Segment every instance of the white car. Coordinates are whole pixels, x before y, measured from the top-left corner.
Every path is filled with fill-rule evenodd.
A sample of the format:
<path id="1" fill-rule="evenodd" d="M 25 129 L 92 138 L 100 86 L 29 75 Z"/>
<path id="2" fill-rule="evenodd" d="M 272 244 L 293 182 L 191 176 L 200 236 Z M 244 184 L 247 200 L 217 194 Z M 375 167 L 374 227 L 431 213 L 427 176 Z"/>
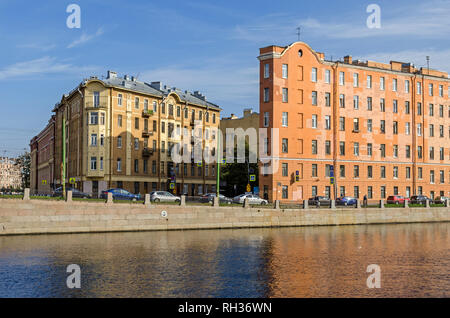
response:
<path id="1" fill-rule="evenodd" d="M 247 199 L 249 200 L 249 204 L 258 205 L 267 205 L 268 203 L 268 201 L 259 197 L 259 196 L 252 194 L 242 194 L 233 198 L 233 202 L 239 204 L 243 204 L 245 199 Z"/>
<path id="2" fill-rule="evenodd" d="M 181 198 L 178 196 L 176 196 L 169 192 L 165 191 L 155 191 L 150 194 L 150 200 L 153 202 L 181 202 Z"/>

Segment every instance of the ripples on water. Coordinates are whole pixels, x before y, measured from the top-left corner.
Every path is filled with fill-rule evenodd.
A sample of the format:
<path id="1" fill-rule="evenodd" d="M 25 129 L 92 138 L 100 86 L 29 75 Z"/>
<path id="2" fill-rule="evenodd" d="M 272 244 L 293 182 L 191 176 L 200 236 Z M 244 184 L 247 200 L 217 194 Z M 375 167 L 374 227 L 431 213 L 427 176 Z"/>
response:
<path id="1" fill-rule="evenodd" d="M 450 223 L 430 224 L 384 225 L 360 226 L 196 231 L 27 236 L 0 237 L 0 297 L 450 297 Z M 81 265 L 82 285 L 80 290 L 71 290 L 66 287 L 66 267 L 70 264 Z M 366 288 L 366 269 L 369 264 L 378 264 L 381 268 L 382 288 L 375 290 Z"/>

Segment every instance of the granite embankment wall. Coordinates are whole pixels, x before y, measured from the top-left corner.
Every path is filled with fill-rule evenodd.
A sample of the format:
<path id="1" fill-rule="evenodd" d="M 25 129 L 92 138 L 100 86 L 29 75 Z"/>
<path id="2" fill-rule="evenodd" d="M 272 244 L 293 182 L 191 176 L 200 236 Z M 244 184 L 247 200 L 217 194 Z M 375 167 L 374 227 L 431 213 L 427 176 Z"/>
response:
<path id="1" fill-rule="evenodd" d="M 288 210 L 264 208 L 226 207 L 194 206 L 162 205 L 147 205 L 132 203 L 119 203 L 109 204 L 101 202 L 82 202 L 78 201 L 68 202 L 61 201 L 0 199 L 0 235 L 103 232 L 129 231 L 177 230 L 264 227 L 305 226 L 370 224 L 395 223 L 440 222 L 450 221 L 450 208 L 368 208 L 310 209 Z"/>

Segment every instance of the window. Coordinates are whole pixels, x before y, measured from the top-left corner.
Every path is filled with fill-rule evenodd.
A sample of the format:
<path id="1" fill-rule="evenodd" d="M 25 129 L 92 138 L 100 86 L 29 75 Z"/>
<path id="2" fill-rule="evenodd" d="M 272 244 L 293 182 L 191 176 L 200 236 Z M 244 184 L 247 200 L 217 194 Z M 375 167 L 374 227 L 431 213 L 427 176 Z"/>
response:
<path id="1" fill-rule="evenodd" d="M 94 91 L 93 96 L 93 103 L 94 107 L 99 107 L 100 101 L 100 93 L 98 91 Z"/>
<path id="2" fill-rule="evenodd" d="M 325 128 L 326 130 L 330 130 L 331 128 L 331 117 L 328 115 L 326 115 L 325 118 Z"/>
<path id="3" fill-rule="evenodd" d="M 345 154 L 345 142 L 341 141 L 339 147 L 340 151 L 340 155 L 344 156 Z"/>
<path id="4" fill-rule="evenodd" d="M 417 125 L 417 134 L 418 136 L 422 136 L 422 125 L 423 124 L 419 123 Z"/>
<path id="5" fill-rule="evenodd" d="M 285 103 L 289 102 L 288 101 L 288 88 L 282 88 L 282 101 Z"/>
<path id="6" fill-rule="evenodd" d="M 288 164 L 286 163 L 282 163 L 282 175 L 283 177 L 287 177 L 288 175 Z"/>
<path id="7" fill-rule="evenodd" d="M 312 117 L 312 128 L 317 128 L 317 124 L 318 120 L 317 119 L 317 115 L 313 114 Z"/>
<path id="8" fill-rule="evenodd" d="M 340 186 L 340 197 L 344 197 L 345 195 L 345 186 Z"/>
<path id="9" fill-rule="evenodd" d="M 373 76 L 369 75 L 367 77 L 367 88 L 370 88 L 368 89 L 372 88 L 372 77 Z"/>
<path id="10" fill-rule="evenodd" d="M 418 167 L 418 177 L 419 179 L 423 179 L 423 168 L 422 167 Z"/>
<path id="11" fill-rule="evenodd" d="M 445 183 L 445 178 L 444 171 L 442 170 L 440 170 L 440 183 L 443 184 Z"/>
<path id="12" fill-rule="evenodd" d="M 139 163 L 138 159 L 135 159 L 134 162 L 134 172 L 137 173 L 138 173 L 139 169 Z"/>
<path id="13" fill-rule="evenodd" d="M 417 94 L 420 95 L 422 94 L 422 87 L 421 82 L 417 82 Z"/>
<path id="14" fill-rule="evenodd" d="M 139 104 L 140 102 L 138 97 L 136 97 L 135 100 L 135 108 L 138 109 L 139 109 Z"/>
<path id="15" fill-rule="evenodd" d="M 385 79 L 384 77 L 380 77 L 380 90 L 385 90 Z"/>
<path id="16" fill-rule="evenodd" d="M 144 109 L 147 113 L 148 109 L 148 99 L 145 99 L 144 102 Z"/>
<path id="17" fill-rule="evenodd" d="M 385 146 L 385 144 L 381 144 L 380 147 L 381 156 L 382 158 L 386 157 Z"/>
<path id="18" fill-rule="evenodd" d="M 312 194 L 313 198 L 315 196 L 317 196 L 317 186 L 312 186 Z"/>
<path id="19" fill-rule="evenodd" d="M 312 91 L 312 105 L 317 106 L 317 91 Z"/>
<path id="20" fill-rule="evenodd" d="M 288 112 L 282 112 L 282 127 L 288 127 Z"/>
<path id="21" fill-rule="evenodd" d="M 410 84 L 409 80 L 405 80 L 405 92 L 408 93 L 410 92 Z"/>
<path id="22" fill-rule="evenodd" d="M 181 117 L 181 107 L 179 106 L 177 106 L 177 117 Z M 209 114 L 208 112 L 207 121 L 208 123 L 209 121 Z"/>
<path id="23" fill-rule="evenodd" d="M 340 165 L 340 176 L 341 178 L 345 178 L 345 165 Z"/>
<path id="24" fill-rule="evenodd" d="M 117 123 L 118 127 L 122 127 L 122 115 L 118 115 L 118 122 Z"/>
<path id="25" fill-rule="evenodd" d="M 288 140 L 287 138 L 283 138 L 282 141 L 282 153 L 288 153 Z"/>
<path id="26" fill-rule="evenodd" d="M 345 96 L 344 94 L 340 94 L 339 102 L 340 108 L 345 108 Z"/>
<path id="27" fill-rule="evenodd" d="M 100 125 L 105 125 L 105 114 L 106 113 L 102 112 L 100 114 Z"/>
<path id="28" fill-rule="evenodd" d="M 367 122 L 367 130 L 368 132 L 372 132 L 373 130 L 373 128 L 372 119 L 368 119 Z"/>
<path id="29" fill-rule="evenodd" d="M 398 134 L 398 123 L 399 122 L 395 121 L 393 123 L 393 134 L 396 135 Z"/>
<path id="30" fill-rule="evenodd" d="M 367 97 L 367 110 L 371 111 L 372 109 L 372 97 Z"/>
<path id="31" fill-rule="evenodd" d="M 345 82 L 345 74 L 344 72 L 340 72 L 339 75 L 339 85 L 344 86 Z"/>
<path id="32" fill-rule="evenodd" d="M 440 160 L 443 161 L 444 159 L 444 148 L 442 147 L 440 147 Z"/>
<path id="33" fill-rule="evenodd" d="M 155 114 L 157 111 L 157 102 L 155 101 L 153 101 L 153 110 Z"/>
<path id="34" fill-rule="evenodd" d="M 393 84 L 392 89 L 395 93 L 397 90 L 397 79 L 393 79 L 393 83 L 391 84 Z"/>
<path id="35" fill-rule="evenodd" d="M 282 67 L 282 78 L 287 79 L 288 77 L 288 66 L 287 64 L 283 64 Z"/>
<path id="36" fill-rule="evenodd" d="M 165 111 L 165 103 L 161 103 L 161 113 L 163 114 L 167 113 Z"/>
<path id="37" fill-rule="evenodd" d="M 432 124 L 430 124 L 429 129 L 429 135 L 430 137 L 434 137 L 434 125 Z"/>
<path id="38" fill-rule="evenodd" d="M 429 86 L 429 96 L 433 96 L 433 84 L 430 83 Z"/>
<path id="39" fill-rule="evenodd" d="M 434 147 L 429 147 L 429 158 L 430 160 L 434 160 Z"/>
<path id="40" fill-rule="evenodd" d="M 422 104 L 419 102 L 418 101 L 417 108 L 417 115 L 422 115 Z"/>
<path id="41" fill-rule="evenodd" d="M 269 127 L 269 112 L 264 112 L 264 118 L 263 123 L 264 127 Z"/>
<path id="42" fill-rule="evenodd" d="M 117 171 L 119 172 L 123 171 L 122 170 L 121 158 L 118 158 L 117 161 Z"/>
<path id="43" fill-rule="evenodd" d="M 372 143 L 368 143 L 367 146 L 367 154 L 368 156 L 372 156 L 372 152 L 373 154 L 372 150 L 373 148 Z"/>
<path id="44" fill-rule="evenodd" d="M 359 156 L 359 144 L 358 142 L 354 142 L 354 154 L 355 156 Z"/>
<path id="45" fill-rule="evenodd" d="M 444 96 L 443 89 L 443 85 L 439 85 L 439 97 L 443 97 Z"/>
<path id="46" fill-rule="evenodd" d="M 398 158 L 398 145 L 394 145 L 393 148 L 393 156 L 394 158 Z"/>
<path id="47" fill-rule="evenodd" d="M 386 99 L 382 98 L 380 100 L 380 110 L 381 112 L 385 112 L 385 100 Z"/>
<path id="48" fill-rule="evenodd" d="M 418 158 L 418 159 L 422 159 L 423 155 L 422 146 L 418 146 L 417 150 Z"/>
<path id="49" fill-rule="evenodd" d="M 398 113 L 398 102 L 397 100 L 393 100 L 393 113 Z"/>
<path id="50" fill-rule="evenodd" d="M 317 164 L 312 164 L 312 177 L 316 177 L 318 176 L 317 173 L 318 172 L 317 169 Z"/>
<path id="51" fill-rule="evenodd" d="M 136 117 L 135 120 L 135 129 L 139 129 L 139 118 Z"/>
<path id="52" fill-rule="evenodd" d="M 368 186 L 367 195 L 368 199 L 372 199 L 373 197 L 373 188 L 372 186 Z"/>
<path id="53" fill-rule="evenodd" d="M 264 78 L 269 78 L 270 71 L 270 67 L 269 64 L 264 64 Z"/>
<path id="54" fill-rule="evenodd" d="M 444 136 L 444 126 L 442 125 L 441 124 L 439 129 L 440 133 L 440 137 L 443 138 Z"/>
<path id="55" fill-rule="evenodd" d="M 331 74 L 330 70 L 325 70 L 325 83 L 329 84 L 331 81 Z"/>
<path id="56" fill-rule="evenodd" d="M 434 106 L 433 104 L 429 104 L 429 116 L 434 116 Z"/>
<path id="57" fill-rule="evenodd" d="M 353 132 L 359 132 L 359 118 L 354 118 L 353 123 Z"/>
<path id="58" fill-rule="evenodd" d="M 444 116 L 444 107 L 443 105 L 439 105 L 439 117 L 443 118 Z"/>
<path id="59" fill-rule="evenodd" d="M 98 112 L 91 112 L 90 115 L 90 124 L 93 125 L 97 125 L 98 123 Z"/>
<path id="60" fill-rule="evenodd" d="M 312 68 L 311 75 L 311 81 L 313 82 L 317 82 L 317 68 Z"/>
<path id="61" fill-rule="evenodd" d="M 331 94 L 328 92 L 326 92 L 325 95 L 325 106 L 330 107 L 331 105 Z"/>
<path id="62" fill-rule="evenodd" d="M 394 195 L 398 195 L 398 187 L 396 186 L 395 185 L 393 191 Z"/>
<path id="63" fill-rule="evenodd" d="M 405 124 L 405 133 L 406 135 L 410 135 L 410 124 L 411 123 L 407 122 Z"/>
<path id="64" fill-rule="evenodd" d="M 373 178 L 373 168 L 372 166 L 368 166 L 367 169 L 367 174 L 368 178 Z"/>
<path id="65" fill-rule="evenodd" d="M 318 153 L 317 144 L 317 140 L 312 140 L 312 154 L 316 154 Z"/>
<path id="66" fill-rule="evenodd" d="M 93 170 L 97 170 L 97 157 L 91 157 L 90 164 L 90 169 Z"/>
<path id="67" fill-rule="evenodd" d="M 339 120 L 339 130 L 341 131 L 345 131 L 345 117 L 340 117 Z"/>
<path id="68" fill-rule="evenodd" d="M 355 95 L 353 99 L 354 109 L 359 109 L 359 96 L 357 95 Z"/>
<path id="69" fill-rule="evenodd" d="M 406 158 L 410 158 L 411 156 L 411 147 L 410 145 L 406 145 Z"/>
<path id="70" fill-rule="evenodd" d="M 122 148 L 122 136 L 118 136 L 117 139 L 117 148 Z"/>
<path id="71" fill-rule="evenodd" d="M 330 155 L 331 153 L 331 141 L 327 140 L 325 142 L 325 153 L 326 155 Z"/>
<path id="72" fill-rule="evenodd" d="M 409 179 L 411 178 L 411 167 L 406 167 L 406 178 Z"/>
<path id="73" fill-rule="evenodd" d="M 284 186 L 286 185 L 282 186 L 282 198 L 284 199 L 288 199 L 288 186 Z"/>
<path id="74" fill-rule="evenodd" d="M 122 103 L 123 95 L 119 93 L 118 96 L 118 106 L 122 106 Z"/>
<path id="75" fill-rule="evenodd" d="M 100 157 L 100 170 L 103 170 L 104 168 L 104 163 L 103 165 L 104 162 L 103 157 Z"/>
<path id="76" fill-rule="evenodd" d="M 385 133 L 385 120 L 381 120 L 380 123 L 380 131 L 381 133 Z"/>
<path id="77" fill-rule="evenodd" d="M 104 146 L 104 134 L 101 134 L 100 137 L 100 146 Z"/>
<path id="78" fill-rule="evenodd" d="M 139 140 L 140 139 L 136 138 L 134 140 L 134 149 L 137 150 L 139 149 Z"/>
<path id="79" fill-rule="evenodd" d="M 386 168 L 385 166 L 381 166 L 380 169 L 380 177 L 382 178 L 386 178 Z"/>
<path id="80" fill-rule="evenodd" d="M 410 103 L 409 101 L 405 101 L 405 114 L 410 114 Z"/>
<path id="81" fill-rule="evenodd" d="M 430 170 L 430 183 L 433 184 L 435 183 L 435 177 L 434 170 Z"/>
<path id="82" fill-rule="evenodd" d="M 264 88 L 264 102 L 269 102 L 269 97 L 270 99 L 269 92 L 269 88 Z"/>
<path id="83" fill-rule="evenodd" d="M 91 146 L 96 147 L 97 145 L 97 134 L 91 134 Z"/>
<path id="84" fill-rule="evenodd" d="M 355 198 L 359 198 L 359 186 L 354 186 L 354 196 Z"/>
<path id="85" fill-rule="evenodd" d="M 354 73 L 353 76 L 353 85 L 354 87 L 358 87 L 359 85 L 359 75 L 358 73 Z"/>

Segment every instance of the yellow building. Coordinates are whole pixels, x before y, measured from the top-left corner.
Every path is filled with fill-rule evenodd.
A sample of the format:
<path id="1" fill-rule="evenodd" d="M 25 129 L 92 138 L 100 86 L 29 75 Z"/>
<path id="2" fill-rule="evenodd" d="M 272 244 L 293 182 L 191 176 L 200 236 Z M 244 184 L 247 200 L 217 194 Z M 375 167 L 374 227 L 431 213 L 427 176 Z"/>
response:
<path id="1" fill-rule="evenodd" d="M 147 193 L 157 190 L 172 190 L 177 194 L 198 195 L 215 190 L 216 178 L 216 165 L 192 160 L 175 163 L 171 157 L 173 147 L 190 145 L 195 142 L 190 139 L 194 132 L 194 127 L 198 127 L 202 151 L 215 154 L 217 132 L 220 121 L 220 107 L 208 101 L 199 91 L 193 93 L 175 88 L 164 86 L 159 82 L 145 83 L 126 75 L 121 79 L 115 72 L 109 71 L 105 80 L 94 77 L 85 80 L 68 94 L 63 96 L 60 103 L 56 104 L 53 110 L 55 114 L 55 166 L 54 185 L 61 184 L 62 166 L 62 125 L 64 117 L 66 125 L 66 180 L 82 191 L 96 195 L 109 188 L 123 188 L 134 193 Z"/>

